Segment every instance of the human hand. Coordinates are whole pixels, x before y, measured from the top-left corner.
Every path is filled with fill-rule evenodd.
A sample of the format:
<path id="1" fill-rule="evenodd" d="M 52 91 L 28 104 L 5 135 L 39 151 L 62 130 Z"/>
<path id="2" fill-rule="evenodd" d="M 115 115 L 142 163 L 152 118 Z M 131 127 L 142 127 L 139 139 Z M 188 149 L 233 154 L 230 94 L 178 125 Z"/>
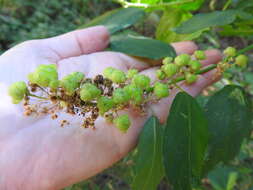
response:
<path id="1" fill-rule="evenodd" d="M 102 51 L 108 45 L 109 37 L 107 30 L 103 27 L 95 27 L 87 29 L 75 31 L 58 37 L 41 40 L 28 41 L 19 45 L 8 51 L 0 57 L 0 121 L 1 125 L 0 130 L 0 189 L 7 190 L 19 189 L 24 190 L 48 190 L 59 189 L 69 185 L 88 178 L 100 172 L 118 161 L 134 148 L 137 142 L 139 134 L 145 122 L 150 115 L 154 114 L 159 118 L 161 122 L 164 122 L 168 114 L 170 105 L 178 90 L 173 90 L 170 97 L 162 99 L 158 103 L 149 105 L 146 116 L 141 116 L 131 110 L 124 111 L 131 117 L 132 125 L 126 134 L 122 134 L 119 130 L 107 123 L 102 118 L 98 118 L 95 124 L 96 130 L 80 128 L 80 123 L 79 119 L 65 114 L 59 114 L 59 120 L 67 118 L 70 122 L 71 126 L 63 128 L 59 127 L 59 122 L 50 118 L 50 116 L 25 118 L 22 113 L 22 107 L 18 105 L 13 105 L 7 94 L 7 89 L 10 84 L 17 81 L 26 81 L 27 74 L 31 72 L 40 64 L 49 64 L 56 63 L 61 77 L 74 71 L 84 72 L 87 77 L 93 77 L 98 74 L 101 74 L 104 69 L 110 66 L 116 68 L 126 71 L 131 68 L 136 68 L 143 74 L 147 75 L 154 80 L 156 68 L 142 61 L 120 53 Z M 198 94 L 202 89 L 211 84 L 217 79 L 214 76 L 215 71 L 211 71 L 201 76 L 199 81 L 192 85 L 186 85 L 182 82 L 181 87 L 194 96 Z M 173 44 L 178 53 L 187 53 L 191 54 L 198 48 L 193 42 L 181 42 Z M 221 59 L 220 53 L 215 50 L 210 50 L 206 52 L 208 59 L 202 62 L 204 65 L 215 64 Z"/>

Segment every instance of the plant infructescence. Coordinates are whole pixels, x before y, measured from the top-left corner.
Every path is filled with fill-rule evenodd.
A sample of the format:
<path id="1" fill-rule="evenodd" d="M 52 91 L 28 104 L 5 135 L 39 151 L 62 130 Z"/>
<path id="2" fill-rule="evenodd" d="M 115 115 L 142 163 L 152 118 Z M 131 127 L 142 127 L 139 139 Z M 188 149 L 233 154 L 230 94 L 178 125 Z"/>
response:
<path id="1" fill-rule="evenodd" d="M 113 123 L 117 128 L 126 133 L 131 124 L 129 117 L 125 114 L 121 116 L 118 112 L 130 107 L 137 110 L 141 113 L 145 114 L 146 105 L 151 102 L 160 101 L 158 100 L 169 96 L 171 88 L 180 88 L 177 83 L 183 81 L 187 84 L 195 83 L 198 79 L 198 75 L 209 71 L 217 67 L 217 75 L 219 75 L 226 69 L 234 65 L 242 67 L 246 67 L 248 58 L 244 55 L 237 55 L 236 50 L 229 46 L 224 52 L 224 59 L 218 64 L 202 68 L 200 61 L 206 59 L 205 53 L 199 50 L 195 52 L 193 57 L 187 54 L 182 54 L 174 58 L 170 57 L 164 58 L 162 64 L 156 73 L 158 78 L 153 82 L 148 76 L 140 74 L 135 69 L 131 69 L 126 73 L 120 70 L 110 67 L 105 69 L 103 75 L 98 75 L 93 78 L 86 78 L 84 74 L 77 71 L 70 74 L 59 80 L 56 65 L 52 64 L 46 65 L 39 65 L 36 70 L 28 75 L 29 83 L 21 82 L 16 82 L 9 87 L 9 94 L 12 98 L 14 105 L 23 101 L 24 109 L 24 114 L 27 116 L 34 115 L 51 114 L 52 119 L 57 119 L 59 111 L 64 111 L 70 114 L 79 116 L 83 118 L 82 128 L 95 128 L 95 121 L 99 116 L 103 117 L 109 122 Z M 61 124 L 62 127 L 70 122 L 62 119 Z M 30 99 L 36 99 L 36 101 L 30 101 Z"/>

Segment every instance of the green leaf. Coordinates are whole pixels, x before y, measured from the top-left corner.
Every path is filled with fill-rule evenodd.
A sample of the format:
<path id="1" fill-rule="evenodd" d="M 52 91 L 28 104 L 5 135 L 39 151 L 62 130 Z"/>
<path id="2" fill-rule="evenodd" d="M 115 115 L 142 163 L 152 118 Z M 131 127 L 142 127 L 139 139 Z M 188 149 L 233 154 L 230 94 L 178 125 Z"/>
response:
<path id="1" fill-rule="evenodd" d="M 211 169 L 215 167 L 220 161 L 225 163 L 231 160 L 236 156 L 239 151 L 244 138 L 248 137 L 252 128 L 252 114 L 250 100 L 246 95 L 242 88 L 236 86 L 227 86 L 210 98 L 205 108 L 206 109 L 206 113 L 209 123 L 210 143 L 209 141 L 208 154 L 205 162 L 204 175 Z"/>
<path id="2" fill-rule="evenodd" d="M 192 17 L 192 14 L 190 12 L 181 10 L 179 9 L 166 9 L 166 12 L 165 10 L 156 30 L 156 39 L 166 42 L 172 42 L 183 41 L 192 40 L 198 37 L 202 34 L 203 30 L 188 34 L 178 34 L 173 31 L 173 28 L 177 27 L 179 25 L 183 22 L 187 20 Z"/>
<path id="3" fill-rule="evenodd" d="M 198 31 L 209 27 L 220 26 L 226 25 L 231 23 L 236 19 L 237 11 L 233 10 L 228 10 L 226 11 L 216 11 L 209 13 L 202 13 L 194 15 L 194 16 L 185 22 L 183 23 L 178 27 L 174 29 L 176 33 L 182 34 L 186 34 Z"/>
<path id="4" fill-rule="evenodd" d="M 135 168 L 136 172 L 132 186 L 132 190 L 156 190 L 159 183 L 164 175 L 164 172 L 162 160 L 162 143 L 163 129 L 159 122 L 157 118 L 153 116 L 149 118 L 145 125 L 140 137 L 139 143 L 137 149 L 138 151 L 136 157 L 137 160 Z"/>
<path id="5" fill-rule="evenodd" d="M 230 167 L 224 166 L 223 167 L 219 167 L 213 170 L 208 174 L 208 178 L 212 186 L 217 190 L 232 190 L 234 186 L 237 179 L 237 173 L 235 169 Z"/>
<path id="6" fill-rule="evenodd" d="M 163 155 L 164 159 L 165 171 L 167 177 L 169 181 L 174 187 L 175 190 L 191 190 L 191 186 L 200 179 L 201 172 L 207 145 L 208 141 L 208 130 L 207 121 L 202 109 L 198 104 L 194 98 L 187 94 L 180 92 L 176 97 L 173 102 L 167 122 L 165 131 L 165 135 L 163 145 Z"/>
<path id="7" fill-rule="evenodd" d="M 181 5 L 174 7 L 182 10 L 194 11 L 192 10 L 198 10 L 204 2 L 206 0 L 194 0 L 194 1 L 186 3 L 184 3 Z M 179 2 L 183 0 L 164 0 L 164 2 L 171 2 L 175 1 Z"/>
<path id="8" fill-rule="evenodd" d="M 159 2 L 161 0 L 140 0 L 142 1 L 138 0 L 131 0 L 131 2 L 136 3 L 140 3 L 151 4 L 155 4 Z"/>
<path id="9" fill-rule="evenodd" d="M 99 25 L 103 25 L 107 27 L 111 34 L 112 34 L 123 29 L 127 28 L 131 26 L 141 19 L 145 14 L 144 10 L 143 9 L 135 8 L 119 8 L 121 9 L 117 9 L 107 12 L 104 14 L 96 18 L 87 24 L 82 26 L 81 28 L 91 27 L 92 26 Z"/>
<path id="10" fill-rule="evenodd" d="M 117 35 L 112 37 L 111 41 L 110 48 L 112 51 L 121 52 L 129 55 L 134 56 L 142 57 L 152 59 L 159 59 L 163 58 L 167 56 L 175 57 L 176 53 L 173 47 L 166 43 L 160 41 L 145 37 L 128 34 L 126 35 Z"/>

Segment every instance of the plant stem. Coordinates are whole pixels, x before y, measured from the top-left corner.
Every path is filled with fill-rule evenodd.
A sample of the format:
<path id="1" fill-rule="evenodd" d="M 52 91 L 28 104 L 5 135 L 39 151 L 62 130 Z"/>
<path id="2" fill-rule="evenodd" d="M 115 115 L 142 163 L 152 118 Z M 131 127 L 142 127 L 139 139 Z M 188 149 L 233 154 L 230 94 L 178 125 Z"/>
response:
<path id="1" fill-rule="evenodd" d="M 47 98 L 38 96 L 30 93 L 28 95 L 32 97 L 35 97 L 41 99 L 47 100 Z"/>
<path id="2" fill-rule="evenodd" d="M 218 66 L 215 64 L 211 64 L 213 65 L 210 65 L 195 73 L 195 74 L 199 75 L 207 72 L 216 68 Z M 186 77 L 182 76 L 177 78 L 176 78 L 167 84 L 171 85 L 174 84 L 175 84 L 186 79 L 184 78 Z"/>
<path id="3" fill-rule="evenodd" d="M 227 1 L 222 10 L 224 11 L 228 8 L 232 1 L 233 0 L 227 0 Z"/>
<path id="4" fill-rule="evenodd" d="M 183 0 L 179 2 L 176 2 L 162 3 L 152 5 L 143 3 L 131 3 L 125 0 L 117 0 L 115 1 L 119 3 L 124 7 L 130 7 L 145 8 L 160 8 L 167 7 L 175 5 L 183 4 L 185 3 L 192 2 L 195 0 Z"/>
<path id="5" fill-rule="evenodd" d="M 247 48 L 242 49 L 237 52 L 236 56 L 244 53 L 253 49 L 253 44 L 246 47 Z"/>

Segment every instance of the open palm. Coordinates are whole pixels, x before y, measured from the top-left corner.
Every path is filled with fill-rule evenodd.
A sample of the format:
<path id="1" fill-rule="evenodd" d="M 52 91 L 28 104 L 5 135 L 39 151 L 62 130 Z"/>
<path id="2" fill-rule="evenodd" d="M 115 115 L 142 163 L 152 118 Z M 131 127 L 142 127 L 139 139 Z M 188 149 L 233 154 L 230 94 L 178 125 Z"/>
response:
<path id="1" fill-rule="evenodd" d="M 87 77 L 92 77 L 101 73 L 105 68 L 110 66 L 126 71 L 130 68 L 135 68 L 154 79 L 155 77 L 155 68 L 142 61 L 120 53 L 101 51 L 108 45 L 109 37 L 107 30 L 104 27 L 100 26 L 83 30 L 79 30 L 56 37 L 42 40 L 29 41 L 21 44 L 8 51 L 0 57 L 0 189 L 7 190 L 48 190 L 59 189 L 74 183 L 88 178 L 100 172 L 115 163 L 127 154 L 136 145 L 140 131 L 147 118 L 152 114 L 158 116 L 161 122 L 164 122 L 168 114 L 170 105 L 177 92 L 175 89 L 172 93 L 170 97 L 161 100 L 157 103 L 148 106 L 146 116 L 141 116 L 137 113 L 131 110 L 125 110 L 129 115 L 132 121 L 132 125 L 127 134 L 123 134 L 114 127 L 105 122 L 101 117 L 95 122 L 96 130 L 86 129 L 80 128 L 80 122 L 78 118 L 63 114 L 59 115 L 59 120 L 67 118 L 71 122 L 71 126 L 63 128 L 59 127 L 59 121 L 51 120 L 49 116 L 25 118 L 22 113 L 22 107 L 12 104 L 10 99 L 7 94 L 8 85 L 14 82 L 22 80 L 26 80 L 27 74 L 31 72 L 40 64 L 57 64 L 59 73 L 61 77 L 75 71 L 84 72 Z M 186 86 L 183 82 L 180 86 L 193 96 L 198 94 L 201 90 L 215 81 L 214 74 L 214 70 L 201 76 L 198 82 L 190 86 Z M 193 53 L 197 48 L 195 44 L 191 42 L 181 42 L 173 45 L 178 53 Z M 215 50 L 210 50 L 206 52 L 208 59 L 202 62 L 206 65 L 217 63 L 221 57 L 219 52 Z"/>

